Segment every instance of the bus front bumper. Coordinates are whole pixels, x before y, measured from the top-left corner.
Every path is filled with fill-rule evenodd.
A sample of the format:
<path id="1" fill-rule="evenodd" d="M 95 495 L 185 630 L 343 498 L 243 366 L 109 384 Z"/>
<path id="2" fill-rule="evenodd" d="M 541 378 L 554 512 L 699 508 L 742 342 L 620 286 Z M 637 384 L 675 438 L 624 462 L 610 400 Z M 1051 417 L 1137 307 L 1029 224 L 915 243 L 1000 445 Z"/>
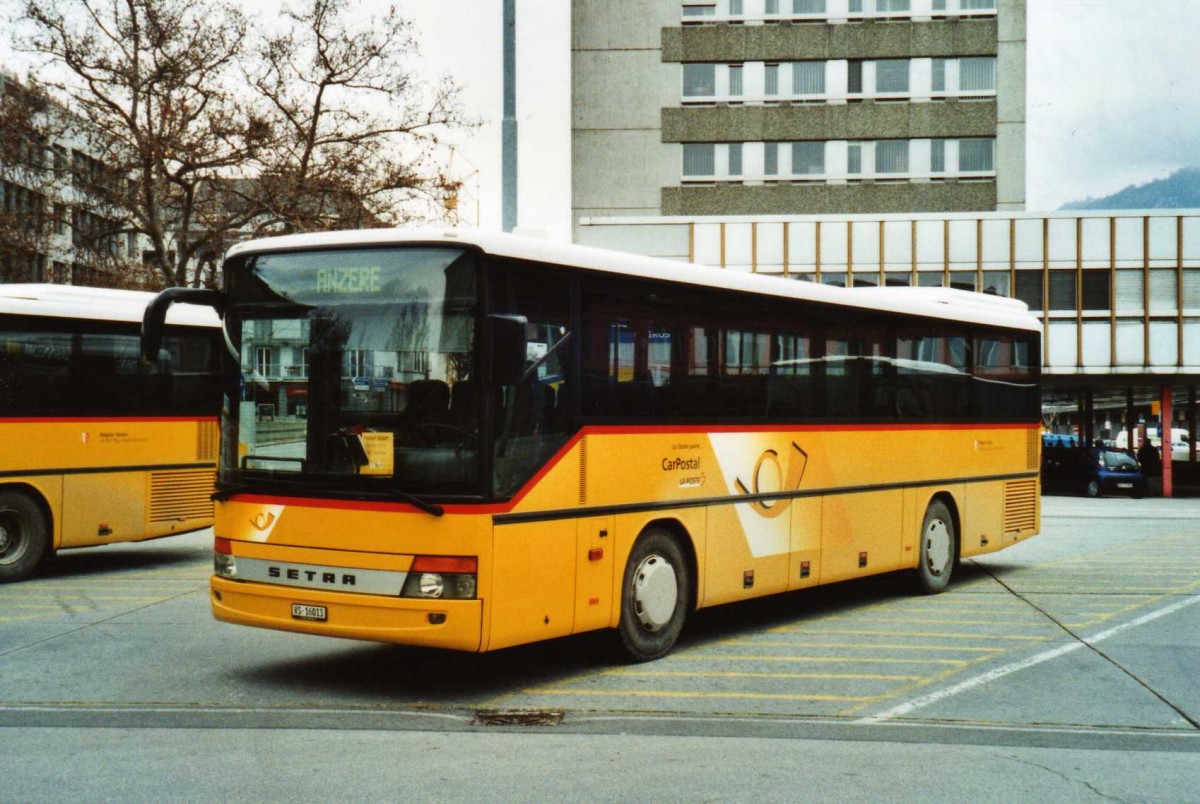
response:
<path id="1" fill-rule="evenodd" d="M 212 612 L 216 620 L 243 625 L 327 636 L 474 652 L 480 649 L 482 625 L 482 600 L 430 600 L 302 589 L 261 583 L 230 580 L 214 575 L 210 584 Z M 324 620 L 301 618 L 295 615 L 296 606 L 302 607 L 302 613 L 310 617 L 315 610 L 323 609 Z"/>

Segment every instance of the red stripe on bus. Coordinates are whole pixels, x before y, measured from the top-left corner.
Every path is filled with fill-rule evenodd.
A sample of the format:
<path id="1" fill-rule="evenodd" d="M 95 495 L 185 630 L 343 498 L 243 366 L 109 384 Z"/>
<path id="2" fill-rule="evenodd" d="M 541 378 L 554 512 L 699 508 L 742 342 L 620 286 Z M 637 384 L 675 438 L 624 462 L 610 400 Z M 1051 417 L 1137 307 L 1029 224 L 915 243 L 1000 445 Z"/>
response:
<path id="1" fill-rule="evenodd" d="M 0 417 L 0 424 L 56 424 L 79 423 L 92 424 L 110 422 L 138 422 L 161 423 L 186 422 L 218 422 L 217 416 L 188 416 L 126 417 L 111 416 L 103 417 Z"/>

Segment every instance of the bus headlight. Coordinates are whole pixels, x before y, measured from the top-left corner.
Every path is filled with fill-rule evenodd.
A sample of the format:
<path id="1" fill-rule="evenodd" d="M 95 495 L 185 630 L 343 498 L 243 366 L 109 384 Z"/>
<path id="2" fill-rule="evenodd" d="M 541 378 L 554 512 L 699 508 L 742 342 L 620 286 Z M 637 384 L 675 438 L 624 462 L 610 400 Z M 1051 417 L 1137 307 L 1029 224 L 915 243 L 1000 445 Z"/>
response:
<path id="1" fill-rule="evenodd" d="M 401 593 L 402 597 L 437 599 L 472 599 L 476 596 L 477 586 L 477 558 L 471 557 L 416 556 Z"/>
<path id="2" fill-rule="evenodd" d="M 237 569 L 236 560 L 232 553 L 232 547 L 229 539 L 217 537 L 214 541 L 214 573 L 222 577 L 231 578 L 237 578 Z"/>

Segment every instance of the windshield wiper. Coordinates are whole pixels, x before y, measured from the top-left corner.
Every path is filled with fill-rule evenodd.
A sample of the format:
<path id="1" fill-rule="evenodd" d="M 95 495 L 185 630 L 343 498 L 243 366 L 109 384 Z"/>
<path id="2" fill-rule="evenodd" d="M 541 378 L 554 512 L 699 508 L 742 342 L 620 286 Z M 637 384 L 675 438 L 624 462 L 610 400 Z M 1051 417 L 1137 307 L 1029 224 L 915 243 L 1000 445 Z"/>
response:
<path id="1" fill-rule="evenodd" d="M 445 512 L 443 506 L 433 503 L 411 494 L 392 488 L 385 488 L 376 490 L 373 489 L 366 493 L 375 495 L 392 497 L 412 505 L 422 511 L 430 514 L 436 517 L 441 517 Z"/>
<path id="2" fill-rule="evenodd" d="M 439 517 L 445 514 L 444 507 L 397 489 L 384 487 L 357 491 L 354 496 L 390 497 L 409 504 L 428 514 Z M 223 501 L 235 494 L 252 490 L 252 486 L 248 484 L 218 481 L 215 485 L 216 491 L 210 496 L 213 501 Z M 304 483 L 294 480 L 284 480 L 277 478 L 271 478 L 268 482 L 272 485 L 303 487 Z"/>

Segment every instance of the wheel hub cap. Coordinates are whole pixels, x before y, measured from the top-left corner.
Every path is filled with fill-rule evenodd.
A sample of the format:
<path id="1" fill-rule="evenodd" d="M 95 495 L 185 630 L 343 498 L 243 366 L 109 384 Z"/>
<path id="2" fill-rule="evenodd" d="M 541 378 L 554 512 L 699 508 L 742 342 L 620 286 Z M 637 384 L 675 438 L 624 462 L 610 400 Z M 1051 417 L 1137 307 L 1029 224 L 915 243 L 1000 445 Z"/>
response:
<path id="1" fill-rule="evenodd" d="M 940 576 L 948 564 L 950 559 L 951 541 L 949 529 L 944 521 L 939 519 L 931 522 L 925 531 L 925 550 L 927 570 L 935 576 Z"/>
<path id="2" fill-rule="evenodd" d="M 4 526 L 0 525 L 0 554 L 2 554 L 8 549 L 10 542 L 10 537 L 8 531 Z"/>
<path id="3" fill-rule="evenodd" d="M 647 631 L 656 632 L 668 624 L 674 611 L 677 597 L 678 587 L 675 569 L 662 557 L 655 554 L 644 559 L 638 567 L 634 578 L 633 593 L 635 610 L 640 623 Z"/>

